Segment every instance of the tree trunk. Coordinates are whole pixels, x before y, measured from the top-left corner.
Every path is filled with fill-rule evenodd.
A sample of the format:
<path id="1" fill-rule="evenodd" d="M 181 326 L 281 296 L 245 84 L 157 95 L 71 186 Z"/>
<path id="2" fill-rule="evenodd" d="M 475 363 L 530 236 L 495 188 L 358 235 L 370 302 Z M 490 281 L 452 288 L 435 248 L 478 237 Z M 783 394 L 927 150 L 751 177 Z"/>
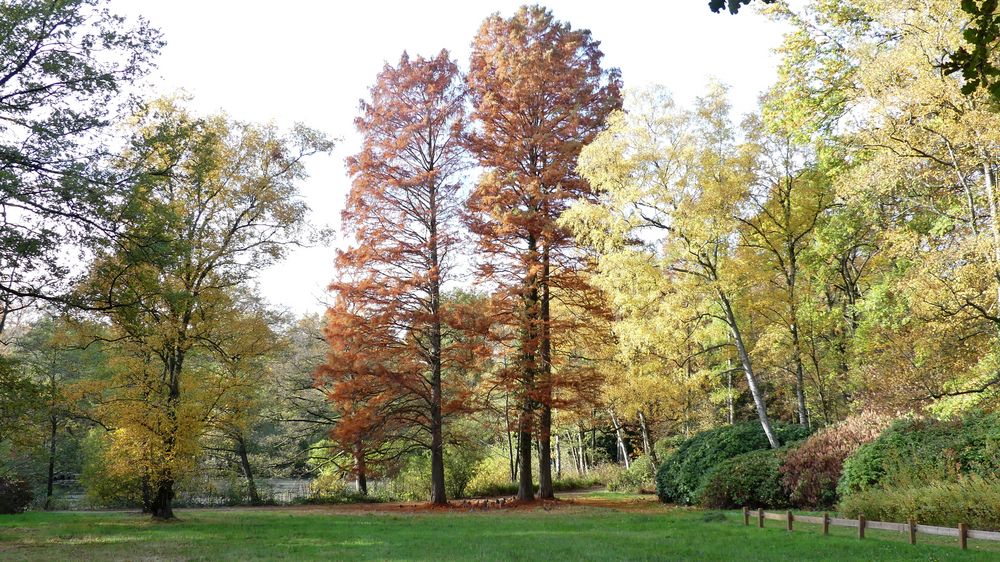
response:
<path id="1" fill-rule="evenodd" d="M 58 428 L 56 415 L 50 415 L 50 439 L 49 448 L 48 467 L 46 487 L 46 499 L 44 505 L 44 510 L 50 510 L 52 507 L 52 501 L 54 489 L 54 472 L 57 446 L 56 448 L 57 427 Z"/>
<path id="2" fill-rule="evenodd" d="M 539 498 L 544 499 L 554 499 L 554 491 L 552 479 L 551 440 L 553 390 L 552 385 L 552 363 L 551 359 L 552 347 L 550 325 L 549 249 L 546 243 L 543 247 L 541 280 L 542 288 L 540 307 L 540 327 L 541 331 L 540 352 L 541 374 L 541 406 L 539 425 Z"/>
<path id="3" fill-rule="evenodd" d="M 517 499 L 524 501 L 534 501 L 534 494 L 531 463 L 532 435 L 530 429 L 530 420 L 524 420 L 518 434 L 518 488 Z M 526 417 L 530 416 L 530 404 L 526 398 L 522 417 Z"/>
<path id="4" fill-rule="evenodd" d="M 358 495 L 367 496 L 368 492 L 366 468 L 366 463 L 364 454 L 363 445 L 361 440 L 355 441 L 355 449 L 354 453 L 355 459 L 356 489 Z"/>
<path id="5" fill-rule="evenodd" d="M 240 458 L 241 468 L 247 481 L 248 491 L 248 499 L 252 505 L 259 505 L 262 503 L 257 489 L 249 460 L 245 442 L 241 434 L 236 439 L 237 447 L 237 451 Z"/>
<path id="6" fill-rule="evenodd" d="M 730 303 L 725 294 L 720 290 L 718 294 L 732 335 L 737 348 L 738 355 L 746 377 L 751 395 L 754 401 L 760 422 L 771 447 L 775 449 L 780 448 L 780 443 L 773 429 L 766 410 L 765 398 L 753 370 L 751 361 L 743 340 L 742 335 Z"/>
<path id="7" fill-rule="evenodd" d="M 173 481 L 172 478 L 168 477 L 157 484 L 155 494 L 152 499 L 151 506 L 151 514 L 154 519 L 163 520 L 171 520 L 175 518 L 172 508 L 172 501 L 174 497 Z"/>
<path id="8" fill-rule="evenodd" d="M 555 464 L 556 476 L 557 480 L 562 478 L 562 473 L 561 452 L 559 435 L 558 434 L 554 436 L 555 442 L 555 451 L 556 451 L 554 460 Z"/>
<path id="9" fill-rule="evenodd" d="M 622 428 L 613 410 L 609 408 L 609 413 L 613 423 L 618 446 L 622 458 L 622 462 L 627 470 L 630 466 L 630 461 L 627 447 L 623 435 Z"/>
<path id="10" fill-rule="evenodd" d="M 799 335 L 797 325 L 793 324 L 790 330 L 792 339 L 793 353 L 793 360 L 796 371 L 796 390 L 797 408 L 799 424 L 807 428 L 811 425 L 810 424 L 806 403 L 804 385 L 804 370 L 800 346 Z M 793 306 L 793 315 L 795 313 Z"/>
<path id="11" fill-rule="evenodd" d="M 659 465 L 655 449 L 655 442 L 651 438 L 647 423 L 646 423 L 644 414 L 640 411 L 638 414 L 642 435 L 645 454 L 649 456 L 654 466 Z"/>

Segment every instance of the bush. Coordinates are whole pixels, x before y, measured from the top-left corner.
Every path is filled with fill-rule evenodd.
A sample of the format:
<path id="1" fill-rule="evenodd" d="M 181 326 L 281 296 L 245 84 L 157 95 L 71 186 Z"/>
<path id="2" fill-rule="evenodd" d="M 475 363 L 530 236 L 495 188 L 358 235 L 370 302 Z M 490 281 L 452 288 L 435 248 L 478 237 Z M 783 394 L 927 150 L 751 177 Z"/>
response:
<path id="1" fill-rule="evenodd" d="M 25 480 L 16 476 L 8 475 L 0 476 L 0 514 L 15 514 L 25 512 L 33 499 L 33 495 L 31 485 Z"/>
<path id="2" fill-rule="evenodd" d="M 608 491 L 617 492 L 624 492 L 639 493 L 645 489 L 651 489 L 655 486 L 654 481 L 655 469 L 651 457 L 647 455 L 643 455 L 634 460 L 626 470 L 622 470 L 613 478 L 607 482 L 607 487 Z"/>
<path id="3" fill-rule="evenodd" d="M 975 529 L 1000 531 L 1000 481 L 971 475 L 959 479 L 955 482 L 939 482 L 917 487 L 890 489 L 874 489 L 851 494 L 841 501 L 840 510 L 845 516 L 855 518 L 863 514 L 867 519 L 894 522 L 904 522 L 911 518 L 921 524 L 954 527 L 963 522 Z"/>
<path id="4" fill-rule="evenodd" d="M 742 454 L 723 461 L 710 471 L 705 480 L 697 502 L 705 507 L 721 509 L 731 509 L 745 506 L 757 508 L 786 508 L 789 504 L 789 496 L 781 482 L 780 466 L 787 451 L 783 450 L 764 449 Z"/>
<path id="5" fill-rule="evenodd" d="M 723 461 L 747 452 L 769 448 L 769 443 L 759 422 L 745 422 L 699 433 L 680 444 L 675 452 L 665 459 L 658 469 L 656 479 L 657 493 L 661 501 L 678 503 L 690 505 L 696 502 L 707 475 L 714 467 Z M 775 424 L 774 428 L 780 443 L 787 444 L 805 438 L 809 433 L 808 429 L 795 425 Z"/>
<path id="6" fill-rule="evenodd" d="M 945 421 L 933 419 L 911 419 L 897 421 L 873 441 L 862 446 L 845 461 L 837 491 L 842 499 L 853 493 L 880 488 L 917 488 L 934 482 L 945 481 L 956 482 L 960 475 L 973 474 L 988 477 L 1000 470 L 1000 415 L 975 413 L 963 418 Z"/>
<path id="7" fill-rule="evenodd" d="M 807 438 L 800 446 L 788 452 L 781 467 L 782 483 L 788 492 L 791 504 L 798 507 L 817 508 L 833 507 L 837 502 L 837 484 L 840 479 L 844 461 L 864 444 L 873 441 L 892 422 L 890 417 L 868 412 L 823 429 Z"/>

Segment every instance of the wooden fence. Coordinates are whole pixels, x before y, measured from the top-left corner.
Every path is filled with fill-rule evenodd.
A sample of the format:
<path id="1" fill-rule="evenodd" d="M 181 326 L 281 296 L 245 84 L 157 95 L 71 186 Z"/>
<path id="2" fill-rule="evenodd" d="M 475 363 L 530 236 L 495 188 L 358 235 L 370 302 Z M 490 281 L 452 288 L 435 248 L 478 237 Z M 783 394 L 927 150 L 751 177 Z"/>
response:
<path id="1" fill-rule="evenodd" d="M 968 539 L 974 539 L 992 541 L 1000 541 L 1000 532 L 975 530 L 969 529 L 965 523 L 960 523 L 958 528 L 943 527 L 917 524 L 912 520 L 905 523 L 870 521 L 861 516 L 857 519 L 847 519 L 831 517 L 828 513 L 818 516 L 795 515 L 790 511 L 783 513 L 774 513 L 766 512 L 762 509 L 757 509 L 756 514 L 759 528 L 764 528 L 766 520 L 776 520 L 785 522 L 787 531 L 793 531 L 795 522 L 814 524 L 822 526 L 823 534 L 828 536 L 830 526 L 852 527 L 857 528 L 859 539 L 864 539 L 866 529 L 873 529 L 908 533 L 910 544 L 916 544 L 917 534 L 922 533 L 932 535 L 954 537 L 958 538 L 960 546 L 963 550 L 968 548 Z M 749 527 L 751 518 L 751 510 L 744 506 L 743 511 L 744 524 Z"/>

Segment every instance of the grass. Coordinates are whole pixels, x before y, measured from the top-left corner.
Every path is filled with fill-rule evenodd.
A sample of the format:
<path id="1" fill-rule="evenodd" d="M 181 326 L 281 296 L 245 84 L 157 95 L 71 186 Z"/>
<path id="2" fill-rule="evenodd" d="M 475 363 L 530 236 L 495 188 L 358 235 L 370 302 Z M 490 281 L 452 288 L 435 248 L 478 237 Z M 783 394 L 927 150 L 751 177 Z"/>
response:
<path id="1" fill-rule="evenodd" d="M 430 512 L 393 511 L 381 506 L 348 509 L 333 507 L 180 510 L 178 523 L 154 523 L 135 513 L 33 513 L 0 517 L 0 560 L 180 560 L 261 559 L 422 560 L 653 560 L 996 560 L 1000 555 L 999 544 L 970 541 L 970 551 L 961 552 L 954 540 L 920 537 L 924 544 L 909 545 L 904 536 L 870 530 L 867 540 L 860 541 L 847 529 L 833 528 L 831 537 L 822 537 L 817 528 L 803 524 L 792 534 L 770 520 L 768 528 L 744 527 L 740 514 L 672 508 L 622 494 L 575 495 L 576 504 L 550 509 Z"/>

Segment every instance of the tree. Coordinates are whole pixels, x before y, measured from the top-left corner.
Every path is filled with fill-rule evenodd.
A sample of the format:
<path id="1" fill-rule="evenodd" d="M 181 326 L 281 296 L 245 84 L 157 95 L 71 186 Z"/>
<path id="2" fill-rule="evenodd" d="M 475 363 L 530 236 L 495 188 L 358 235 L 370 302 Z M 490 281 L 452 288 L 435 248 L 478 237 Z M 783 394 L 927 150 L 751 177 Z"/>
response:
<path id="1" fill-rule="evenodd" d="M 431 458 L 431 503 L 446 504 L 444 461 L 444 432 L 446 419 L 463 410 L 467 389 L 443 379 L 446 371 L 469 363 L 470 353 L 452 333 L 463 328 L 461 310 L 442 301 L 442 287 L 454 280 L 452 274 L 462 237 L 459 220 L 461 179 L 467 160 L 461 140 L 466 128 L 464 87 L 458 68 L 444 49 L 435 58 L 410 58 L 405 52 L 396 66 L 386 65 L 371 90 L 371 102 L 362 102 L 362 115 L 355 122 L 364 142 L 360 153 L 347 160 L 353 183 L 343 215 L 343 226 L 356 244 L 336 256 L 340 278 L 330 285 L 338 302 L 330 309 L 327 335 L 333 348 L 319 375 L 353 388 L 336 433 L 342 441 L 357 443 L 377 425 L 382 440 L 405 438 L 429 450 Z M 365 407 L 360 407 L 358 392 L 366 396 Z M 364 464 L 360 451 L 356 460 L 360 471 Z M 411 433 L 416 427 L 425 437 Z"/>
<path id="2" fill-rule="evenodd" d="M 601 194 L 600 202 L 579 201 L 561 219 L 581 243 L 595 249 L 600 255 L 599 272 L 595 279 L 612 297 L 616 315 L 642 320 L 653 309 L 659 332 L 668 335 L 675 348 L 686 347 L 694 332 L 710 332 L 712 324 L 720 322 L 727 328 L 764 432 L 773 448 L 780 446 L 769 417 L 764 392 L 754 365 L 750 335 L 745 327 L 753 310 L 747 274 L 755 269 L 755 264 L 742 262 L 734 244 L 738 239 L 740 210 L 754 179 L 751 154 L 735 143 L 723 86 L 714 85 L 692 113 L 676 110 L 670 96 L 658 90 L 641 97 L 631 113 L 615 113 L 607 131 L 599 135 L 581 154 L 580 172 Z M 695 351 L 675 351 L 685 365 Z"/>
<path id="3" fill-rule="evenodd" d="M 155 101 L 136 117 L 136 133 L 121 165 L 135 171 L 130 196 L 121 212 L 124 235 L 108 247 L 95 247 L 96 263 L 82 291 L 104 303 L 110 333 L 101 336 L 115 352 L 116 376 L 98 390 L 104 394 L 96 412 L 112 430 L 113 449 L 122 461 L 142 470 L 151 492 L 148 506 L 156 519 L 171 519 L 175 480 L 193 461 L 204 426 L 229 389 L 252 383 L 245 365 L 270 349 L 273 337 L 255 301 L 243 297 L 258 270 L 275 262 L 302 236 L 306 206 L 297 198 L 297 184 L 304 176 L 303 158 L 332 146 L 321 134 L 300 125 L 286 136 L 274 129 L 230 121 L 222 116 L 199 118 L 190 115 L 173 100 Z"/>
<path id="4" fill-rule="evenodd" d="M 114 231 L 113 199 L 121 195 L 109 164 L 106 127 L 117 120 L 129 100 L 128 87 L 143 77 L 162 44 L 159 33 L 143 20 L 129 22 L 105 9 L 103 0 L 28 0 L 0 3 L 0 218 L 0 334 L 10 313 L 28 307 L 38 298 L 66 300 L 68 270 L 59 253 L 80 243 L 94 233 Z"/>
<path id="5" fill-rule="evenodd" d="M 539 496 L 552 497 L 550 442 L 552 389 L 551 302 L 555 284 L 575 285 L 581 267 L 568 232 L 555 224 L 555 220 L 574 199 L 591 197 L 590 185 L 576 173 L 576 160 L 581 148 L 603 129 L 608 114 L 621 105 L 619 71 L 602 69 L 600 45 L 587 30 L 575 30 L 567 23 L 559 22 L 544 7 L 522 7 L 509 19 L 494 15 L 484 21 L 473 43 L 468 82 L 478 128 L 470 135 L 468 145 L 486 171 L 469 200 L 469 224 L 485 257 L 479 272 L 481 278 L 497 284 L 503 321 L 518 326 L 518 362 L 504 374 L 519 380 L 521 412 L 518 422 L 518 444 L 521 464 L 518 499 L 532 499 L 531 447 L 534 412 L 539 407 Z"/>

